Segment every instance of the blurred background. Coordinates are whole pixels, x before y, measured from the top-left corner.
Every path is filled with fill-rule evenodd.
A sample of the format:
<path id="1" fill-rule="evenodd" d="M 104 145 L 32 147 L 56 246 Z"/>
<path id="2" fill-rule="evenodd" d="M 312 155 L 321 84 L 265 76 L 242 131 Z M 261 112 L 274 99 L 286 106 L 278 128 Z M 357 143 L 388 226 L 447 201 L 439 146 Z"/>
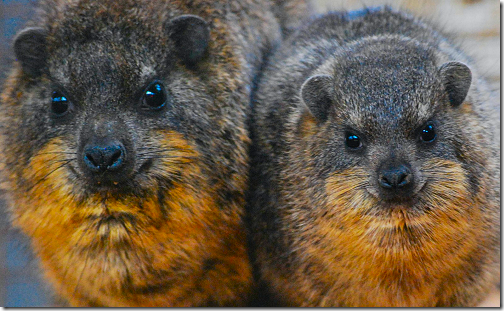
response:
<path id="1" fill-rule="evenodd" d="M 495 0 L 396 0 L 314 0 L 315 10 L 320 13 L 330 10 L 348 10 L 361 9 L 364 5 L 373 6 L 389 4 L 396 8 L 403 8 L 421 16 L 425 16 L 434 21 L 448 33 L 456 34 L 465 50 L 475 61 L 481 74 L 486 76 L 492 87 L 497 93 L 500 89 L 500 2 Z M 5 190 L 0 184 L 0 306 L 9 307 L 34 307 L 53 306 L 57 303 L 52 299 L 50 287 L 42 281 L 37 267 L 38 263 L 31 252 L 28 241 L 24 236 L 8 225 L 8 216 L 5 210 L 5 204 L 2 198 Z M 8 73 L 10 65 L 13 60 L 11 45 L 14 36 L 34 13 L 37 0 L 1 0 L 0 5 L 0 86 Z M 496 293 L 486 303 L 499 306 L 500 295 Z"/>

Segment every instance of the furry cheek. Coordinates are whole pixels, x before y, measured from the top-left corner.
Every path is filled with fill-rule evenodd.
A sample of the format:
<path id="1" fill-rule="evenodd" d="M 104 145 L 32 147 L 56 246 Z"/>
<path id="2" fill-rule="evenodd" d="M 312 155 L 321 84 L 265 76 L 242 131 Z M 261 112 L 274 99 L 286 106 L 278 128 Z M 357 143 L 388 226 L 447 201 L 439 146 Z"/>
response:
<path id="1" fill-rule="evenodd" d="M 62 225 L 71 223 L 74 209 L 74 207 L 71 183 L 67 181 L 71 178 L 67 168 L 71 162 L 76 161 L 75 154 L 67 151 L 61 139 L 55 138 L 50 141 L 32 158 L 27 167 L 18 170 L 22 172 L 19 174 L 16 169 L 11 170 L 10 180 L 23 180 L 24 183 L 13 186 L 12 189 L 17 189 L 12 193 L 17 205 L 13 208 L 14 222 L 22 227 L 31 228 L 37 228 L 41 226 L 51 226 L 55 221 Z M 17 174 L 22 176 L 18 178 Z"/>
<path id="2" fill-rule="evenodd" d="M 178 174 L 185 169 L 187 165 L 195 161 L 198 155 L 194 149 L 184 137 L 182 134 L 172 131 L 156 130 L 158 131 L 152 131 L 149 139 L 145 144 L 145 150 L 151 150 L 151 154 L 145 153 L 139 153 L 139 158 L 144 159 L 150 159 L 155 161 L 151 171 L 147 173 L 152 175 L 154 177 L 168 179 L 173 178 L 173 175 Z"/>
<path id="3" fill-rule="evenodd" d="M 326 241 L 322 243 L 332 255 L 339 254 L 343 248 L 346 253 L 367 257 L 370 255 L 375 256 L 379 253 L 402 254 L 401 260 L 414 258 L 410 252 L 414 252 L 431 259 L 438 257 L 449 244 L 457 244 L 457 250 L 469 249 L 474 242 L 472 235 L 481 216 L 475 202 L 470 199 L 467 181 L 461 165 L 452 161 L 436 159 L 425 163 L 421 169 L 427 180 L 425 186 L 418 194 L 418 198 L 412 206 L 381 206 L 382 202 L 369 194 L 365 188 L 369 177 L 364 168 L 354 168 L 333 174 L 326 181 L 327 200 L 324 207 L 314 217 L 313 230 Z M 366 255 L 371 248 L 375 251 Z M 314 250 L 314 255 L 321 250 Z M 313 232 L 306 235 L 313 236 Z M 460 240 L 465 237 L 465 241 Z"/>

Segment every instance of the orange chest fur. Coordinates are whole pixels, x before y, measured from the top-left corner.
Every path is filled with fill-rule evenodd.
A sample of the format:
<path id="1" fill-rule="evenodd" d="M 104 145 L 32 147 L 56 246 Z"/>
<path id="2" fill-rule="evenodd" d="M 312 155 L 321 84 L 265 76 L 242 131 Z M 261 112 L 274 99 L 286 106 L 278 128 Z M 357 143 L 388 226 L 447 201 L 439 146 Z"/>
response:
<path id="1" fill-rule="evenodd" d="M 56 168 L 61 164 L 53 159 L 59 144 L 57 140 L 32 160 L 31 166 L 23 172 L 23 178 L 30 181 L 32 185 L 26 193 L 13 193 L 16 207 L 13 211 L 15 224 L 32 238 L 32 245 L 40 257 L 46 274 L 58 293 L 69 300 L 72 305 L 83 306 L 190 306 L 208 304 L 209 300 L 218 305 L 227 304 L 238 304 L 246 297 L 251 280 L 251 273 L 245 246 L 244 230 L 241 223 L 241 201 L 229 202 L 229 212 L 224 214 L 216 201 L 215 189 L 207 189 L 205 180 L 201 180 L 198 188 L 191 185 L 191 180 L 202 176 L 198 165 L 192 164 L 184 167 L 183 178 L 168 188 L 155 184 L 144 197 L 105 197 L 97 195 L 79 200 L 74 196 L 75 186 L 68 183 L 71 178 L 70 171 Z M 164 162 L 164 171 L 169 173 L 175 168 Z M 13 175 L 12 180 L 20 180 Z M 201 289 L 195 293 L 194 288 Z"/>

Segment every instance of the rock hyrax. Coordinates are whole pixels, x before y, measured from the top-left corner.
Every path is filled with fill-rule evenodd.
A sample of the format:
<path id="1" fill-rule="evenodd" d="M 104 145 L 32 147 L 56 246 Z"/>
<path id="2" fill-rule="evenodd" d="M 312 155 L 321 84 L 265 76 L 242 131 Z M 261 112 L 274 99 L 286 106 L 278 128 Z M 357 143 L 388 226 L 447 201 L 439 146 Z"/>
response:
<path id="1" fill-rule="evenodd" d="M 245 127 L 252 82 L 269 50 L 281 39 L 282 30 L 294 27 L 296 20 L 288 18 L 303 1 L 245 0 L 241 1 L 45 0 L 41 5 L 41 16 L 15 38 L 14 47 L 17 61 L 1 95 L 1 155 L 6 165 L 5 176 L 9 185 L 13 223 L 29 236 L 47 279 L 58 294 L 74 306 L 167 306 L 240 305 L 245 304 L 253 283 L 246 247 L 245 232 L 242 219 L 247 181 L 249 137 Z"/>
<path id="2" fill-rule="evenodd" d="M 423 21 L 386 7 L 343 13 L 331 13 L 313 20 L 294 34 L 272 58 L 262 77 L 254 105 L 250 214 L 252 238 L 258 271 L 263 281 L 283 304 L 303 306 L 382 307 L 405 306 L 474 306 L 499 280 L 499 175 L 498 104 L 470 61 L 451 40 Z"/>

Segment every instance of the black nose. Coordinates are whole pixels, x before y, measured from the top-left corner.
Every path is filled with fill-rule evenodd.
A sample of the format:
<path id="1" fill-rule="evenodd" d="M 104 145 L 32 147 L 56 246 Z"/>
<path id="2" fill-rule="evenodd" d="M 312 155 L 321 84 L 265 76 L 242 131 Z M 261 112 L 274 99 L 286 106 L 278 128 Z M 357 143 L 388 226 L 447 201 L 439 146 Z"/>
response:
<path id="1" fill-rule="evenodd" d="M 410 168 L 406 165 L 402 164 L 395 166 L 390 166 L 380 170 L 378 177 L 378 182 L 381 187 L 388 190 L 407 190 L 412 185 L 413 181 L 413 175 Z"/>
<path id="2" fill-rule="evenodd" d="M 125 150 L 123 145 L 117 142 L 111 142 L 111 143 L 99 145 L 89 145 L 85 147 L 83 152 L 84 162 L 87 168 L 93 172 L 117 171 L 121 169 L 124 165 L 125 159 Z"/>

